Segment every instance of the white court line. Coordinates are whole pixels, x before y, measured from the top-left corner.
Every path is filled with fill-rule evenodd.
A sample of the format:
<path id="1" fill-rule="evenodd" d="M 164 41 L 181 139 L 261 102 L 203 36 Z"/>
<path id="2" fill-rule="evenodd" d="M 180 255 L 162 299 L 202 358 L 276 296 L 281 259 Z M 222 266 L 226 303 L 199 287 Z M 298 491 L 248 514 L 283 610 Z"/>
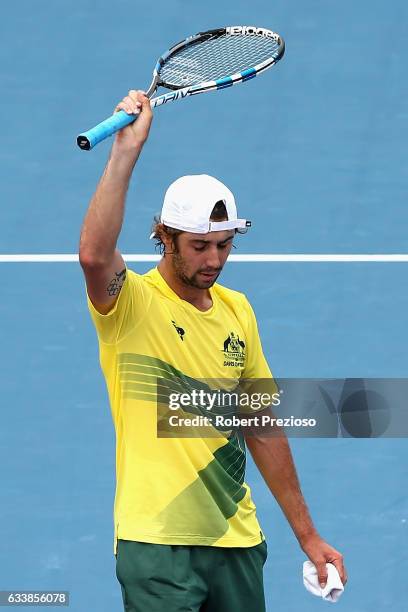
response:
<path id="1" fill-rule="evenodd" d="M 343 262 L 347 263 L 362 262 L 408 262 L 408 254 L 239 254 L 234 254 L 229 257 L 228 261 L 233 262 L 313 262 Z M 78 262 L 78 254 L 0 254 L 0 263 L 63 263 Z M 147 254 L 123 254 L 125 261 L 132 262 L 156 262 L 161 259 L 161 255 Z"/>

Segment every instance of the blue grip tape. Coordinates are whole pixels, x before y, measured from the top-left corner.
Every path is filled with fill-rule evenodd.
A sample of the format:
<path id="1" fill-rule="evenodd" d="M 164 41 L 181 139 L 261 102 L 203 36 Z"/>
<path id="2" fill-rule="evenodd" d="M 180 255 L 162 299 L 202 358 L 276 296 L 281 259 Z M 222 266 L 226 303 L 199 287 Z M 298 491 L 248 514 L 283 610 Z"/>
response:
<path id="1" fill-rule="evenodd" d="M 77 143 L 80 148 L 88 150 L 92 148 L 97 144 L 109 137 L 124 127 L 135 121 L 139 115 L 128 115 L 125 111 L 121 110 L 86 132 L 80 134 L 77 138 Z"/>

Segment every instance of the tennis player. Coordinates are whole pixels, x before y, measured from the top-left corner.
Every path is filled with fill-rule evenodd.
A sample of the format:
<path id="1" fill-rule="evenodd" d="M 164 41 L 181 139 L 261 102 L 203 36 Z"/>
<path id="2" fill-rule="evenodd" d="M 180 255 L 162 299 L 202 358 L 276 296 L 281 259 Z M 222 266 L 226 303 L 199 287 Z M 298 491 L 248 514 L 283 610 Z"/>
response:
<path id="1" fill-rule="evenodd" d="M 232 434 L 209 437 L 158 436 L 157 377 L 167 378 L 176 390 L 187 383 L 192 389 L 204 379 L 273 379 L 263 354 L 253 310 L 244 295 L 215 283 L 230 253 L 236 232 L 244 231 L 249 223 L 238 218 L 233 193 L 217 179 L 204 175 L 179 177 L 167 190 L 160 218 L 154 225 L 153 236 L 164 251 L 158 266 L 142 276 L 128 269 L 116 246 L 123 220 L 127 190 L 134 166 L 148 137 L 152 116 L 149 101 L 142 92 L 131 91 L 116 107 L 130 113 L 140 113 L 138 120 L 117 134 L 107 164 L 83 222 L 80 244 L 80 262 L 86 278 L 89 308 L 98 335 L 101 365 L 106 380 L 116 434 L 116 467 L 117 481 L 114 515 L 114 552 L 126 612 L 241 612 L 265 610 L 263 567 L 268 551 L 248 485 L 244 482 L 245 441 L 266 483 L 283 510 L 303 550 L 316 567 L 321 585 L 326 584 L 326 562 L 334 563 L 344 584 L 347 578 L 341 554 L 322 539 L 314 527 L 300 488 L 286 437 L 248 436 L 240 428 Z"/>

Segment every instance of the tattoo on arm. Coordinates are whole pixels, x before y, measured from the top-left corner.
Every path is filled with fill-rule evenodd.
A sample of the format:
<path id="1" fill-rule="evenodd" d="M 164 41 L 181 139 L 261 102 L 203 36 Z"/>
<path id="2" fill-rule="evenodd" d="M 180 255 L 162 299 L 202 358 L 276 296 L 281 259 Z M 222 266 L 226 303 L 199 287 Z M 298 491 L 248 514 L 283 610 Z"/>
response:
<path id="1" fill-rule="evenodd" d="M 123 269 L 123 270 L 118 273 L 115 273 L 115 277 L 112 279 L 107 287 L 107 291 L 109 295 L 110 296 L 114 296 L 118 295 L 122 287 L 126 277 L 126 268 Z"/>

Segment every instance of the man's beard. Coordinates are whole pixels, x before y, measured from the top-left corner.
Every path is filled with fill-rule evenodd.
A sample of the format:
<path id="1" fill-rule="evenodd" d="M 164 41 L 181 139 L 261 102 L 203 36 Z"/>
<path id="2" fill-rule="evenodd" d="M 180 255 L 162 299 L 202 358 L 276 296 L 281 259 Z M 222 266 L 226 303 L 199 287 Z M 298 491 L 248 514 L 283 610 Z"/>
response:
<path id="1" fill-rule="evenodd" d="M 185 261 L 178 252 L 173 252 L 173 256 L 172 260 L 173 266 L 174 271 L 177 277 L 184 285 L 200 289 L 206 289 L 212 287 L 215 282 L 216 282 L 221 271 L 221 269 L 217 270 L 217 275 L 213 278 L 206 280 L 200 280 L 198 276 L 199 270 L 190 276 L 187 275 L 186 270 L 186 263 Z"/>

